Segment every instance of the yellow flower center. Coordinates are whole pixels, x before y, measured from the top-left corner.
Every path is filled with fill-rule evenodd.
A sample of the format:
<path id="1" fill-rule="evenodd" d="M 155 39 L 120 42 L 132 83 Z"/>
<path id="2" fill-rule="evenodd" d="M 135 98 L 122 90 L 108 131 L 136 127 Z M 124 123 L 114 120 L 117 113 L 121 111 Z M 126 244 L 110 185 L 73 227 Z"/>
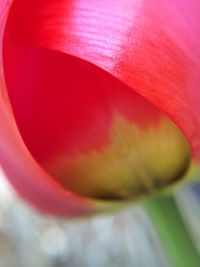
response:
<path id="1" fill-rule="evenodd" d="M 86 154 L 79 154 L 72 158 L 67 157 L 63 155 L 47 164 L 47 168 L 63 185 L 80 194 L 96 198 L 105 199 L 116 199 L 137 198 L 153 192 L 167 185 L 179 180 L 188 167 L 190 162 L 190 150 L 184 136 L 174 123 L 164 117 L 156 124 L 146 129 L 142 129 L 128 120 L 121 116 L 117 115 L 114 120 L 110 132 L 110 142 L 101 151 L 91 150 Z"/>

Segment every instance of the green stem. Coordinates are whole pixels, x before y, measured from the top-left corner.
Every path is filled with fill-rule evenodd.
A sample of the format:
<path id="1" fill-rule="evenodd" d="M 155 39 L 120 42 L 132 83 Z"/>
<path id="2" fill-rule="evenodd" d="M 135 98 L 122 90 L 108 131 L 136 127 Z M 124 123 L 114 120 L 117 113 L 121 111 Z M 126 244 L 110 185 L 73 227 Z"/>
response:
<path id="1" fill-rule="evenodd" d="M 150 215 L 153 222 L 159 234 L 165 250 L 173 267 L 200 267 L 200 257 L 195 246 L 192 241 L 187 229 L 182 220 L 174 200 L 172 196 L 158 196 L 154 197 L 147 202 L 146 207 L 147 210 Z"/>

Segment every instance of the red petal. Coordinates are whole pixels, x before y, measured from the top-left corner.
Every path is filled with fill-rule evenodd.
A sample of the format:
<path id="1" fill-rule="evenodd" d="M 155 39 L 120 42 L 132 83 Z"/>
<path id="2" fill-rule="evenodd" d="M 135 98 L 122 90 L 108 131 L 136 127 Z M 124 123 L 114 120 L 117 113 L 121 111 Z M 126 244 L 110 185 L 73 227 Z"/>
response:
<path id="1" fill-rule="evenodd" d="M 50 213 L 61 216 L 65 215 L 72 216 L 79 216 L 95 212 L 96 209 L 91 201 L 86 199 L 87 198 L 80 197 L 64 189 L 57 183 L 43 170 L 40 167 L 30 154 L 23 142 L 14 121 L 7 97 L 3 76 L 2 63 L 2 58 L 0 58 L 0 120 L 1 124 L 0 131 L 0 161 L 3 168 L 11 182 L 20 194 L 27 200 L 39 209 L 44 212 Z M 0 41 L 2 46 L 2 32 L 8 7 L 7 1 L 0 1 Z"/>
<path id="2" fill-rule="evenodd" d="M 43 46 L 77 56 L 97 65 L 110 73 L 131 87 L 169 115 L 181 128 L 192 145 L 194 156 L 199 158 L 200 152 L 200 95 L 199 91 L 200 81 L 200 47 L 199 43 L 200 29 L 200 4 L 198 0 L 186 1 L 144 0 L 122 0 L 115 3 L 111 0 L 83 0 L 65 1 L 41 0 L 33 1 L 15 0 L 16 5 L 13 12 L 13 19 L 18 30 L 16 34 L 27 41 L 37 43 Z"/>

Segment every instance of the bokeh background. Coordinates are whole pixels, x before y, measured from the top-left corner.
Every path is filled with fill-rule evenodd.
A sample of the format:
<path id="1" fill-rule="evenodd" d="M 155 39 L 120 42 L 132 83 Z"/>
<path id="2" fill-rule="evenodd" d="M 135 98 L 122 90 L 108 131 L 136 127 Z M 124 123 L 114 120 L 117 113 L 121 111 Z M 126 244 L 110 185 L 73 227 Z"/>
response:
<path id="1" fill-rule="evenodd" d="M 172 267 L 153 224 L 144 208 L 139 204 L 118 213 L 104 216 L 100 216 L 78 220 L 62 220 L 40 214 L 28 206 L 14 193 L 12 189 L 6 181 L 2 171 L 0 171 L 0 267 Z M 177 193 L 176 199 L 181 215 L 187 226 L 189 232 L 199 252 L 200 252 L 200 211 L 198 195 L 199 189 L 197 185 L 194 188 L 190 187 L 185 187 Z"/>

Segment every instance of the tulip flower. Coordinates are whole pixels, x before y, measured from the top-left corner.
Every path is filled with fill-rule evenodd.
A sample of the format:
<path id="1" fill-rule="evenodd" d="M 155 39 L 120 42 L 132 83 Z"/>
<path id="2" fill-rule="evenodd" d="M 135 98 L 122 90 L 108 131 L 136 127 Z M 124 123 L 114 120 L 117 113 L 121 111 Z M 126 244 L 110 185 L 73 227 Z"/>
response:
<path id="1" fill-rule="evenodd" d="M 0 0 L 1 24 L 1 41 L 0 120 L 0 163 L 8 178 L 20 195 L 33 205 L 44 212 L 60 215 L 77 216 L 94 213 L 112 207 L 117 203 L 141 199 L 158 191 L 188 176 L 191 166 L 197 165 L 200 158 L 200 74 L 199 14 L 200 5 L 198 0 L 187 1 L 141 0 L 123 0 L 115 2 L 108 0 L 33 0 L 15 0 L 11 2 Z"/>
<path id="2" fill-rule="evenodd" d="M 140 200 L 163 190 L 180 181 L 189 181 L 198 170 L 200 155 L 200 34 L 200 0 L 122 0 L 118 1 L 104 0 L 14 0 L 10 1 L 0 0 L 0 123 L 0 163 L 8 179 L 19 194 L 31 204 L 41 211 L 60 216 L 82 216 L 112 209 L 122 204 Z M 180 246 L 178 259 L 174 256 L 172 239 L 166 238 L 168 250 L 177 266 L 198 266 L 199 259 L 175 211 L 174 203 L 160 200 L 153 204 L 152 214 L 156 209 L 161 216 L 156 221 L 158 230 L 163 217 L 163 224 L 169 226 L 161 231 L 164 237 L 167 229 L 179 236 Z M 188 263 L 182 252 L 185 244 L 193 262 Z M 173 225 L 169 219 L 174 218 Z"/>

